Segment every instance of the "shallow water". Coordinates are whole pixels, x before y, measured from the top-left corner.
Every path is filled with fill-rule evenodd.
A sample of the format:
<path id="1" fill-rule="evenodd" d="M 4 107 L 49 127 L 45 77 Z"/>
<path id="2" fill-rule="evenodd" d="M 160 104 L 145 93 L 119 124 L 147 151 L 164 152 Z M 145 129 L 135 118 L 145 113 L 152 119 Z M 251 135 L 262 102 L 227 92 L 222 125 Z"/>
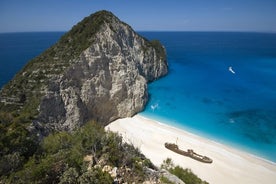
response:
<path id="1" fill-rule="evenodd" d="M 154 82 L 149 85 L 149 89 L 151 98 L 145 110 L 141 114 L 179 127 L 185 128 L 193 132 L 210 138 L 218 142 L 225 143 L 245 150 L 272 161 L 276 162 L 276 34 L 245 33 L 183 32 L 141 32 L 142 35 L 150 39 L 159 39 L 166 46 L 170 70 L 168 75 L 160 80 Z"/>
<path id="2" fill-rule="evenodd" d="M 218 142 L 225 143 L 238 147 L 272 161 L 276 162 L 276 34 L 242 33 L 196 32 L 139 32 L 144 36 L 150 39 L 159 39 L 166 46 L 170 70 L 167 76 L 150 84 L 149 89 L 151 97 L 146 109 L 140 114 L 179 127 L 210 138 Z M 45 32 L 43 33 L 18 33 L 0 34 L 0 88 L 6 83 L 31 59 L 52 45 L 62 36 L 63 32 Z M 231 66 L 235 74 L 228 70 Z"/>

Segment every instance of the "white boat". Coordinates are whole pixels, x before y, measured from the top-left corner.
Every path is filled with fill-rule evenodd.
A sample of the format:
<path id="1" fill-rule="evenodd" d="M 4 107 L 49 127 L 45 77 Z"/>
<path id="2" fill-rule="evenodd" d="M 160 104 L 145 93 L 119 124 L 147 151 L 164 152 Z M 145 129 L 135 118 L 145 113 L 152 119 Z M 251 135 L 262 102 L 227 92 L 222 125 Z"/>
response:
<path id="1" fill-rule="evenodd" d="M 235 74 L 235 72 L 232 67 L 231 65 L 228 70 L 232 73 Z"/>

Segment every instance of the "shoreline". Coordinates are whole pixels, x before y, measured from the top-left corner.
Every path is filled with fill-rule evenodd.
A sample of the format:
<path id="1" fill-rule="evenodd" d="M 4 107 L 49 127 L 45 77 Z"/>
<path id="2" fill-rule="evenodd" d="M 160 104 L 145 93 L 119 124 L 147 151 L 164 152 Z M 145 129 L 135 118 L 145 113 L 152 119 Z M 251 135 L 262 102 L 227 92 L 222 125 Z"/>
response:
<path id="1" fill-rule="evenodd" d="M 166 158 L 171 158 L 175 165 L 179 165 L 185 168 L 189 168 L 202 179 L 210 183 L 266 183 L 271 184 L 276 182 L 276 163 L 273 162 L 243 151 L 214 141 L 200 136 L 179 128 L 168 125 L 140 115 L 135 115 L 134 117 L 130 118 L 119 119 L 106 126 L 106 129 L 116 132 L 122 135 L 124 141 L 132 144 L 139 149 L 145 156 L 151 160 L 153 164 L 159 167 Z M 164 147 L 164 142 L 176 143 L 176 140 L 179 147 L 184 150 L 193 149 L 196 153 L 210 157 L 214 162 L 210 164 L 202 163 L 191 158 L 180 155 L 169 150 Z"/>
<path id="2" fill-rule="evenodd" d="M 276 162 L 273 161 L 266 158 L 253 153 L 250 153 L 250 150 L 237 144 L 233 144 L 233 143 L 227 141 L 223 142 L 218 142 L 208 135 L 202 134 L 199 132 L 194 132 L 191 130 L 190 130 L 184 126 L 181 126 L 177 124 L 171 124 L 164 123 L 158 120 L 156 120 L 153 118 L 138 114 L 137 116 L 146 120 L 155 122 L 156 123 L 161 126 L 166 126 L 170 128 L 178 130 L 182 130 L 194 136 L 200 137 L 206 139 L 215 144 L 217 144 L 220 146 L 225 146 L 230 148 L 244 153 L 263 161 L 276 166 Z M 169 123 L 169 120 L 165 120 L 164 122 L 168 122 Z"/>

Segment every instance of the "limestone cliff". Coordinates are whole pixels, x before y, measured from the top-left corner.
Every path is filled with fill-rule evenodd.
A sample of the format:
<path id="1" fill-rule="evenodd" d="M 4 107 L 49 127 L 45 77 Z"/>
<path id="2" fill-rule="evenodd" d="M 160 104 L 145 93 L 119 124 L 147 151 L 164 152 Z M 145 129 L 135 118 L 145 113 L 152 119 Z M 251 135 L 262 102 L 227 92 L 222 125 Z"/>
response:
<path id="1" fill-rule="evenodd" d="M 1 90 L 1 110 L 6 111 L 16 111 L 20 113 L 27 113 L 32 120 L 34 129 L 44 129 L 45 133 L 54 130 L 71 130 L 81 125 L 89 120 L 94 120 L 100 123 L 105 124 L 118 118 L 131 116 L 143 109 L 148 100 L 147 83 L 167 74 L 167 66 L 165 50 L 161 44 L 157 41 L 149 41 L 135 33 L 131 27 L 121 21 L 111 13 L 106 11 L 101 11 L 87 17 L 75 26 L 67 33 L 53 46 L 32 61 L 20 72 L 16 75 L 14 79 Z M 27 111 L 36 111 L 34 114 Z"/>

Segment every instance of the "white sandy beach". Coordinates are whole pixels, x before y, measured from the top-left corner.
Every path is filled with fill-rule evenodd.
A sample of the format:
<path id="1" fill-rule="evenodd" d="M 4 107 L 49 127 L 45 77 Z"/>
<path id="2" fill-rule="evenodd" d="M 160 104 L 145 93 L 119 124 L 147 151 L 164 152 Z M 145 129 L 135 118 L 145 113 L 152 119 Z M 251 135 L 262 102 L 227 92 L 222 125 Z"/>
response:
<path id="1" fill-rule="evenodd" d="M 189 168 L 202 179 L 207 181 L 211 184 L 231 184 L 235 183 L 244 184 L 276 184 L 276 164 L 259 158 L 245 152 L 223 145 L 199 136 L 195 135 L 183 130 L 179 129 L 145 118 L 140 115 L 137 115 L 131 118 L 120 119 L 113 122 L 106 127 L 106 129 L 120 133 L 126 141 L 133 144 L 140 149 L 143 154 L 153 162 L 156 166 L 160 166 L 164 159 L 171 158 L 176 165 L 180 165 L 184 168 Z M 177 138 L 178 139 L 177 143 L 180 148 L 185 150 L 192 149 L 197 153 L 207 156 L 214 160 L 212 164 L 202 163 L 193 159 L 175 153 L 165 148 L 163 143 L 168 142 L 175 143 Z"/>

